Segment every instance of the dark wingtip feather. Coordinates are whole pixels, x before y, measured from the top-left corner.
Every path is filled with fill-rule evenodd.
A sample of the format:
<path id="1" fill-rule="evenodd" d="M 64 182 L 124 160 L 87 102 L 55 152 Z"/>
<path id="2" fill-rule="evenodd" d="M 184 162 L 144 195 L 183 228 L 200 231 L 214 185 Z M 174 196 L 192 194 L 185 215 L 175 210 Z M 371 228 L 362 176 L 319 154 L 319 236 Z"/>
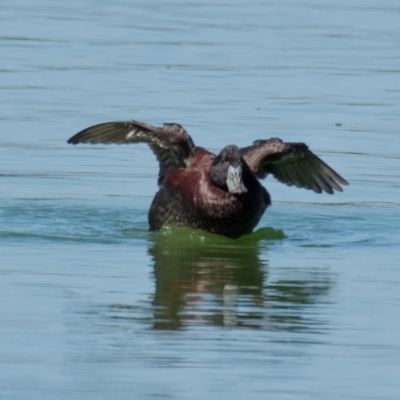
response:
<path id="1" fill-rule="evenodd" d="M 68 138 L 67 144 L 71 144 L 75 145 L 79 143 L 79 142 L 76 137 L 78 135 L 76 135 L 72 136 L 69 140 Z"/>

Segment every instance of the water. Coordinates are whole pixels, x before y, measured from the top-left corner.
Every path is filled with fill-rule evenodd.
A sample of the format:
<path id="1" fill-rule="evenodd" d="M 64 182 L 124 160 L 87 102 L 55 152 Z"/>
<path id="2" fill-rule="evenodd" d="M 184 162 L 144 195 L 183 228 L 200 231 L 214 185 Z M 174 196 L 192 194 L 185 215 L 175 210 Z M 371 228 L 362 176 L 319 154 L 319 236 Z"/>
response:
<path id="1" fill-rule="evenodd" d="M 400 203 L 398 198 L 400 145 L 398 139 L 400 34 L 398 28 L 400 7 L 396 1 L 291 1 L 209 2 L 113 1 L 60 2 L 19 0 L 0 4 L 0 161 L 0 397 L 8 399 L 97 399 L 101 398 L 238 399 L 398 399 L 400 391 L 399 246 Z M 254 235 L 234 241 L 184 229 L 165 229 L 160 235 L 147 233 L 147 211 L 156 189 L 157 163 L 146 146 L 68 146 L 65 141 L 76 132 L 94 123 L 131 118 L 154 124 L 173 121 L 183 124 L 198 144 L 217 151 L 231 142 L 244 146 L 259 138 L 280 137 L 287 141 L 303 141 L 351 182 L 342 194 L 320 195 L 286 187 L 270 179 L 265 182 L 274 204 L 265 214 Z"/>

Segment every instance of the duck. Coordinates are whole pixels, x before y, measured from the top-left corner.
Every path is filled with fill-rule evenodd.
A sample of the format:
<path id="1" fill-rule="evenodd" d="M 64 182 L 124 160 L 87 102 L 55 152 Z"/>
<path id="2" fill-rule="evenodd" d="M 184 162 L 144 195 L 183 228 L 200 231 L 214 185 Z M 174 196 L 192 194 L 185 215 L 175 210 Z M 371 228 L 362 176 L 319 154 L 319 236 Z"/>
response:
<path id="1" fill-rule="evenodd" d="M 217 154 L 195 145 L 193 140 L 184 127 L 176 123 L 165 123 L 160 127 L 133 120 L 124 120 L 97 124 L 80 131 L 69 139 L 67 143 L 75 145 L 80 143 L 101 144 L 120 144 L 147 143 L 159 162 L 158 184 L 160 188 L 155 195 L 148 213 L 149 231 L 158 231 L 165 225 L 177 225 L 203 230 L 235 239 L 252 232 L 271 203 L 270 194 L 259 181 L 271 175 L 284 184 L 313 191 L 317 193 L 325 192 L 332 195 L 334 191 L 343 192 L 342 185 L 348 185 L 348 181 L 341 176 L 310 150 L 305 143 L 297 143 L 285 142 L 278 138 L 256 140 L 249 146 L 240 148 L 231 144 L 226 146 Z"/>

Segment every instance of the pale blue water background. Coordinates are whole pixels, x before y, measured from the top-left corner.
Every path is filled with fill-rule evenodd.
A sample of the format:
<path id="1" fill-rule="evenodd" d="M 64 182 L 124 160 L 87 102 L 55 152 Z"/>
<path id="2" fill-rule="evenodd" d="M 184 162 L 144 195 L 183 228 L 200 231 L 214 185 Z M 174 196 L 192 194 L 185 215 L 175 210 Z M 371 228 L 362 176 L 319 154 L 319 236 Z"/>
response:
<path id="1" fill-rule="evenodd" d="M 400 399 L 400 199 L 400 143 L 399 139 L 400 61 L 400 4 L 396 1 L 174 1 L 16 1 L 0 3 L 0 398 L 9 399 Z M 227 144 L 247 145 L 256 139 L 278 137 L 288 141 L 303 141 L 352 183 L 341 195 L 320 195 L 283 186 L 270 178 L 264 182 L 274 201 L 258 226 L 284 230 L 285 239 L 273 234 L 269 240 L 234 243 L 192 243 L 177 232 L 175 240 L 147 234 L 147 209 L 156 190 L 157 161 L 145 146 L 68 146 L 65 141 L 76 132 L 94 123 L 131 118 L 154 124 L 173 121 L 183 124 L 198 144 L 217 151 Z"/>

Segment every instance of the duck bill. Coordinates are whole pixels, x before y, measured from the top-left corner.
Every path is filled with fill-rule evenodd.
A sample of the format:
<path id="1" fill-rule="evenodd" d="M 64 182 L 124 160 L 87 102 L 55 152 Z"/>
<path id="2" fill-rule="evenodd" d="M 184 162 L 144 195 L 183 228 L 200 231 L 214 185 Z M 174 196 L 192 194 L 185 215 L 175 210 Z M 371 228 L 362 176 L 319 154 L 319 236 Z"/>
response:
<path id="1" fill-rule="evenodd" d="M 238 167 L 234 167 L 231 165 L 229 165 L 227 174 L 227 178 L 226 182 L 228 189 L 228 191 L 232 194 L 242 194 L 247 193 L 247 190 L 243 182 L 242 177 L 242 167 L 239 165 Z"/>

